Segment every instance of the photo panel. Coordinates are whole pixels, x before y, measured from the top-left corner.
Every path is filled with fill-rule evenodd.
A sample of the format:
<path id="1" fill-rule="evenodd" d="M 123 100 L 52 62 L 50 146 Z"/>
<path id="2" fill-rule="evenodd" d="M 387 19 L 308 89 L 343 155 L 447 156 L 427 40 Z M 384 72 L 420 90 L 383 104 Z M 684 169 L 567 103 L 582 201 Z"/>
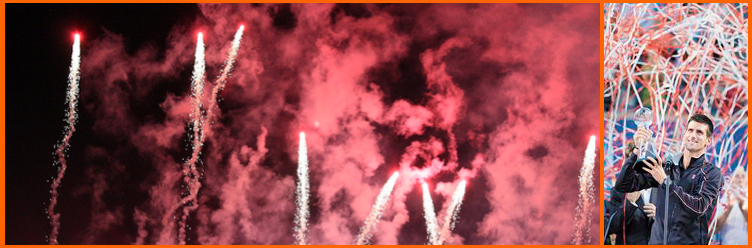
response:
<path id="1" fill-rule="evenodd" d="M 747 3 L 674 3 L 666 4 L 644 3 L 605 4 L 604 11 L 604 176 L 604 239 L 606 244 L 747 244 L 748 154 L 748 9 Z"/>

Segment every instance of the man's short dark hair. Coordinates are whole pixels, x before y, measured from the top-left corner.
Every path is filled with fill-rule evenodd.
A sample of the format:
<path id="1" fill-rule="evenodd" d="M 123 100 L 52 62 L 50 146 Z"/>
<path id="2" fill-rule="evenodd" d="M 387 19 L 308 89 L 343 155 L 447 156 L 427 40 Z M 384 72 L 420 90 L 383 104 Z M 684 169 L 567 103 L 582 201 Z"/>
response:
<path id="1" fill-rule="evenodd" d="M 692 116 L 691 116 L 687 124 L 689 124 L 689 122 L 694 121 L 699 123 L 706 124 L 708 127 L 708 132 L 706 133 L 707 137 L 711 137 L 711 134 L 712 136 L 714 130 L 714 126 L 712 120 L 707 116 L 703 114 L 696 114 Z"/>

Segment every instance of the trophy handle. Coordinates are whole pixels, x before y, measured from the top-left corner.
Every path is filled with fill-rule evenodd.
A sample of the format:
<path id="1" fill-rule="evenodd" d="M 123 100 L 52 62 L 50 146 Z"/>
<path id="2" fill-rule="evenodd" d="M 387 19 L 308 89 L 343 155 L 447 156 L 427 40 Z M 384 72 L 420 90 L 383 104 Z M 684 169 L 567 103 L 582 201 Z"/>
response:
<path id="1" fill-rule="evenodd" d="M 645 156 L 647 152 L 647 142 L 645 141 L 643 141 L 640 146 L 639 149 L 638 159 L 639 158 L 645 157 Z"/>

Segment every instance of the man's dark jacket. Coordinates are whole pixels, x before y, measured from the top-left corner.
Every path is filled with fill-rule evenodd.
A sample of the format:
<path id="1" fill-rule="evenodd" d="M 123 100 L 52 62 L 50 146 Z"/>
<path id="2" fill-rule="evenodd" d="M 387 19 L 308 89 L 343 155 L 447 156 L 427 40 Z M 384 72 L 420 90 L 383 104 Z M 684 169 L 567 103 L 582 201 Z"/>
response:
<path id="1" fill-rule="evenodd" d="M 705 160 L 705 155 L 692 159 L 686 170 L 682 165 L 682 157 L 677 164 L 668 160 L 662 164 L 668 178 L 660 185 L 650 174 L 636 172 L 634 168 L 637 156 L 632 154 L 625 163 L 625 167 L 617 178 L 617 182 L 614 188 L 618 191 L 625 193 L 655 187 L 651 194 L 651 200 L 656 206 L 657 210 L 655 222 L 652 226 L 649 245 L 664 244 L 664 221 L 666 205 L 668 205 L 668 233 L 666 243 L 675 245 L 692 244 L 707 244 L 709 237 L 708 229 L 714 213 L 722 183 L 722 178 L 719 169 Z M 669 186 L 668 204 L 665 204 L 666 190 L 667 183 Z"/>

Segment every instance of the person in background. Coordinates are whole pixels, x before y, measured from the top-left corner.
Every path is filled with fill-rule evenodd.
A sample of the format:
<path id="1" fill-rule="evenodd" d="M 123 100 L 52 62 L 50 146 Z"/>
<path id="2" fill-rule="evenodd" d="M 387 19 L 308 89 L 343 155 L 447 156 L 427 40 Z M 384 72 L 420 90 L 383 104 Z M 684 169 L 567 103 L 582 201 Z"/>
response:
<path id="1" fill-rule="evenodd" d="M 733 172 L 729 189 L 719 210 L 719 216 L 716 225 L 716 229 L 720 236 L 720 245 L 748 245 L 748 206 L 747 201 L 748 197 L 747 190 L 747 173 L 742 166 L 738 166 Z"/>

